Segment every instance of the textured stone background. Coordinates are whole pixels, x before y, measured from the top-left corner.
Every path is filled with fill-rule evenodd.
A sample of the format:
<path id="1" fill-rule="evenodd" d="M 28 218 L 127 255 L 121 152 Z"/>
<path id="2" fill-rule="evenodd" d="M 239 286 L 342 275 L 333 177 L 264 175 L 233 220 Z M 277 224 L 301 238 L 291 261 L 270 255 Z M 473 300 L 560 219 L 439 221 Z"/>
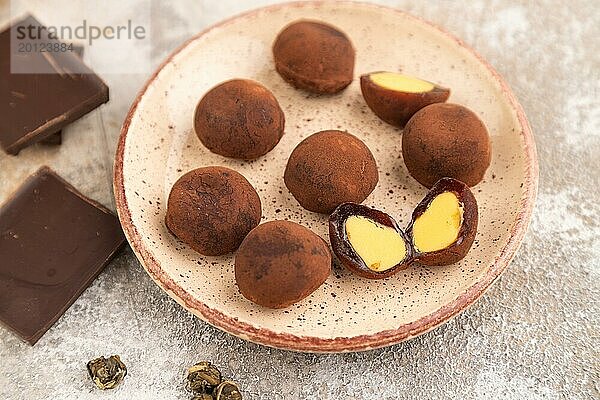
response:
<path id="1" fill-rule="evenodd" d="M 276 350 L 248 343 L 210 327 L 181 308 L 152 282 L 129 249 L 125 249 L 34 348 L 24 344 L 6 330 L 0 327 L 0 399 L 185 399 L 191 397 L 181 388 L 185 367 L 201 359 L 211 359 L 242 385 L 248 399 L 497 399 L 600 399 L 600 283 L 600 233 L 598 193 L 600 166 L 600 9 L 596 0 L 564 2 L 554 1 L 477 0 L 473 1 L 381 1 L 437 23 L 466 41 L 492 63 L 510 84 L 523 105 L 536 137 L 540 162 L 540 184 L 538 200 L 529 232 L 509 269 L 481 300 L 448 324 L 409 342 L 371 352 L 339 355 L 310 355 Z M 0 154 L 0 202 L 26 175 L 44 163 L 51 165 L 87 194 L 114 208 L 110 186 L 112 161 L 120 126 L 132 100 L 148 75 L 104 75 L 111 89 L 111 103 L 67 128 L 65 143 L 59 148 L 31 147 L 15 158 Z M 211 23 L 271 1 L 182 1 L 154 3 L 153 63 L 155 67 L 175 46 Z M 120 354 L 131 372 L 121 387 L 107 393 L 97 391 L 86 376 L 85 362 L 99 354 Z M 0 25 L 9 19 L 8 1 L 0 0 Z M 42 0 L 31 2 L 31 9 L 44 21 Z M 60 11 L 78 16 L 77 6 Z"/>

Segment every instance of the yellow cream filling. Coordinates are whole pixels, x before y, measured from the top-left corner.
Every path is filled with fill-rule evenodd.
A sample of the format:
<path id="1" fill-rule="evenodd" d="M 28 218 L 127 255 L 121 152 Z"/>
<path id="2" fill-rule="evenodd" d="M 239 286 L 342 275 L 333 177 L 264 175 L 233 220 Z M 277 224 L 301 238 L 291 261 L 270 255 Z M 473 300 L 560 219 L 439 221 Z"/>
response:
<path id="1" fill-rule="evenodd" d="M 371 80 L 377 85 L 390 90 L 411 93 L 421 93 L 430 91 L 435 88 L 432 83 L 413 77 L 397 73 L 387 72 L 380 72 L 369 75 Z"/>
<path id="2" fill-rule="evenodd" d="M 425 212 L 415 220 L 413 227 L 413 235 L 414 245 L 417 250 L 421 252 L 432 252 L 446 248 L 452 244 L 457 240 L 463 217 L 463 209 L 456 195 L 451 192 L 444 192 L 436 197 L 429 205 Z"/>
<path id="3" fill-rule="evenodd" d="M 370 270 L 381 272 L 388 270 L 404 260 L 406 256 L 406 245 L 402 237 L 392 228 L 378 223 L 368 218 L 361 216 L 351 216 L 346 220 L 345 227 L 348 239 L 353 249 L 364 262 Z"/>

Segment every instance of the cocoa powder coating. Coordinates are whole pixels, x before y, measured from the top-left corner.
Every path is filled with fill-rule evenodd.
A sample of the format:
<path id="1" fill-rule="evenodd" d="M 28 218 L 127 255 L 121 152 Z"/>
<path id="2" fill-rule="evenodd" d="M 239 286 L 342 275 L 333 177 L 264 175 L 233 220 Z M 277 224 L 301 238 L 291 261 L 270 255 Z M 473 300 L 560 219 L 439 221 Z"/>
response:
<path id="1" fill-rule="evenodd" d="M 285 117 L 275 97 L 267 88 L 255 81 L 243 79 L 235 79 L 220 84 L 205 94 L 196 107 L 194 121 L 195 132 L 202 143 L 212 152 L 227 157 L 248 160 L 254 159 L 264 155 L 275 147 L 284 133 Z"/>
<path id="2" fill-rule="evenodd" d="M 284 176 L 284 180 L 287 187 L 302 207 L 310 211 L 329 214 L 340 204 L 347 202 L 361 203 L 374 189 L 378 182 L 378 171 L 376 162 L 370 150 L 361 140 L 349 133 L 335 130 L 329 130 L 316 133 L 303 140 L 293 151 L 288 161 Z"/>
<path id="3" fill-rule="evenodd" d="M 259 224 L 261 216 L 261 202 L 257 193 L 250 183 L 239 173 L 228 168 L 212 166 L 195 169 L 185 174 L 173 185 L 168 200 L 165 222 L 167 227 L 172 233 L 199 253 L 210 256 L 227 254 L 236 250 L 249 231 Z"/>
<path id="4" fill-rule="evenodd" d="M 463 106 L 449 103 L 438 103 L 427 106 L 416 113 L 408 122 L 404 130 L 402 138 L 402 150 L 405 164 L 410 174 L 423 185 L 430 188 L 440 179 L 446 177 L 456 178 L 470 186 L 478 184 L 482 180 L 491 160 L 491 145 L 488 132 L 483 123 L 474 112 Z"/>
<path id="5" fill-rule="evenodd" d="M 326 280 L 330 273 L 332 260 L 329 248 L 323 239 L 307 228 L 296 223 L 288 221 L 271 221 L 260 225 L 251 231 L 242 243 L 235 257 L 235 277 L 240 291 L 244 297 L 257 304 L 271 308 L 283 308 L 291 305 L 306 297 L 316 290 Z"/>
<path id="6" fill-rule="evenodd" d="M 283 79 L 295 87 L 319 94 L 326 94 L 339 92 L 352 82 L 355 58 L 355 51 L 348 37 L 341 31 L 330 25 L 315 21 L 302 20 L 289 25 L 280 32 L 273 45 L 273 52 L 276 69 Z"/>

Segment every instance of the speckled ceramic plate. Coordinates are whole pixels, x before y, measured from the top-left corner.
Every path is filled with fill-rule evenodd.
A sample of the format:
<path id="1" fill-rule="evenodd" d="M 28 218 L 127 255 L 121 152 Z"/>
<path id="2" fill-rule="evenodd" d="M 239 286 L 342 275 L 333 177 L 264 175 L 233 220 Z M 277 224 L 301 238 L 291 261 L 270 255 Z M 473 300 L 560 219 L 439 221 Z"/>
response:
<path id="1" fill-rule="evenodd" d="M 366 350 L 396 343 L 423 333 L 443 323 L 473 303 L 494 282 L 509 263 L 526 231 L 536 194 L 538 168 L 533 137 L 520 105 L 500 76 L 470 48 L 456 38 L 429 23 L 393 9 L 359 3 L 313 2 L 271 6 L 229 19 L 198 34 L 173 53 L 147 83 L 132 106 L 122 129 L 115 165 L 115 192 L 119 216 L 130 244 L 150 276 L 181 305 L 209 323 L 242 338 L 270 346 L 301 351 L 334 352 Z M 272 41 L 283 26 L 298 18 L 315 18 L 334 24 L 347 33 L 357 49 L 355 75 L 374 70 L 398 70 L 453 88 L 450 100 L 473 108 L 487 125 L 493 141 L 493 159 L 484 181 L 473 189 L 480 206 L 479 230 L 473 247 L 466 259 L 452 266 L 431 268 L 415 266 L 385 280 L 375 281 L 358 278 L 335 263 L 331 276 L 316 292 L 298 304 L 283 310 L 271 310 L 256 306 L 241 296 L 234 281 L 233 257 L 202 257 L 170 235 L 163 224 L 167 195 L 177 178 L 190 169 L 210 165 L 224 165 L 240 171 L 258 190 L 263 203 L 263 220 L 288 219 L 301 223 L 327 239 L 327 217 L 304 211 L 284 186 L 283 173 L 290 151 L 304 138 L 317 131 L 331 128 L 347 130 L 365 141 L 376 157 L 381 182 L 365 202 L 394 216 L 402 226 L 407 224 L 412 210 L 427 191 L 409 176 L 401 158 L 401 131 L 381 122 L 367 107 L 362 98 L 357 78 L 341 95 L 316 97 L 289 87 L 275 71 L 271 51 Z M 272 152 L 253 162 L 240 162 L 209 153 L 194 135 L 192 123 L 195 105 L 205 92 L 219 82 L 236 77 L 250 78 L 260 81 L 274 92 L 286 114 L 285 136 Z"/>

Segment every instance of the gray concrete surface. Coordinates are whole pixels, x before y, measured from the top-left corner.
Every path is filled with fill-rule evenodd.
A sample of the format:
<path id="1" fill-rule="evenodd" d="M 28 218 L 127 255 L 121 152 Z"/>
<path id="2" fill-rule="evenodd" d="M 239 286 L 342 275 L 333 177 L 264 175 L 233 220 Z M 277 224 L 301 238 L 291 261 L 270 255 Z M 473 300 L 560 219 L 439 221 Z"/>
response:
<path id="1" fill-rule="evenodd" d="M 540 193 L 530 229 L 513 263 L 495 286 L 471 308 L 442 327 L 406 343 L 366 353 L 335 355 L 312 355 L 280 351 L 245 342 L 209 326 L 182 309 L 152 282 L 128 247 L 123 251 L 34 348 L 24 344 L 4 328 L 0 328 L 0 399 L 185 399 L 191 397 L 183 388 L 184 367 L 206 358 L 221 366 L 224 373 L 240 383 L 247 399 L 600 399 L 600 328 L 598 323 L 600 290 L 600 233 L 598 191 L 600 167 L 600 10 L 596 1 L 544 1 L 488 0 L 427 2 L 403 1 L 381 1 L 432 21 L 448 29 L 479 51 L 506 78 L 524 107 L 536 137 L 540 164 Z M 51 165 L 90 196 L 113 208 L 111 188 L 112 161 L 121 124 L 132 100 L 148 75 L 104 75 L 111 90 L 111 103 L 67 128 L 65 142 L 59 149 L 35 146 L 22 152 L 17 158 L 0 154 L 0 202 L 29 173 L 43 163 Z M 155 67 L 174 47 L 209 24 L 270 1 L 179 1 L 154 3 L 152 61 Z M 85 361 L 101 354 L 120 354 L 130 371 L 123 385 L 110 392 L 99 392 L 86 376 Z M 0 25 L 9 19 L 9 1 L 0 0 Z M 33 12 L 42 10 L 44 1 L 31 1 Z M 63 12 L 78 16 L 79 8 L 75 3 Z"/>

